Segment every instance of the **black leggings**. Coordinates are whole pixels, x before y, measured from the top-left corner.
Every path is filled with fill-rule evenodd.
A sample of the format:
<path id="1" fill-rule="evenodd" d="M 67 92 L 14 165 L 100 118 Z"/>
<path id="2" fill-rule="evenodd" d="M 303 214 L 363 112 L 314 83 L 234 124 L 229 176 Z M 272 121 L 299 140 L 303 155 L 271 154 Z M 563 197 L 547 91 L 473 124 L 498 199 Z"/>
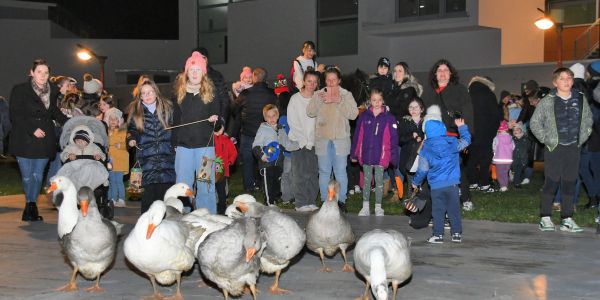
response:
<path id="1" fill-rule="evenodd" d="M 146 212 L 155 200 L 164 200 L 164 195 L 169 188 L 174 184 L 172 183 L 155 183 L 153 184 L 144 185 L 144 190 L 141 202 L 141 212 L 142 214 Z"/>

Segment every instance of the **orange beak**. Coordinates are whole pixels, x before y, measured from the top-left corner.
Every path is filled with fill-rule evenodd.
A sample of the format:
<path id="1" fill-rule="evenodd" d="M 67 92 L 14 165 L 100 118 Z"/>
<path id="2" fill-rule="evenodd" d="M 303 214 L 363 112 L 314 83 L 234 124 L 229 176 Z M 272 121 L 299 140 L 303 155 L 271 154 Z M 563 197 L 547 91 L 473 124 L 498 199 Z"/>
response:
<path id="1" fill-rule="evenodd" d="M 185 194 L 186 196 L 194 198 L 194 194 L 193 194 L 192 190 L 188 189 L 186 189 Z"/>
<path id="2" fill-rule="evenodd" d="M 247 213 L 245 212 L 249 209 L 248 208 L 247 204 L 242 202 L 238 202 L 237 205 L 238 209 L 239 208 L 242 213 Z"/>
<path id="3" fill-rule="evenodd" d="M 146 239 L 150 239 L 156 227 L 156 225 L 152 224 L 152 223 L 148 225 Z"/>
<path id="4" fill-rule="evenodd" d="M 252 259 L 256 252 L 256 248 L 252 247 L 246 250 L 246 262 L 250 262 L 251 258 Z"/>
<path id="5" fill-rule="evenodd" d="M 335 192 L 334 188 L 329 188 L 328 193 L 328 201 L 332 201 L 333 200 L 335 196 Z"/>
<path id="6" fill-rule="evenodd" d="M 56 190 L 58 189 L 57 184 L 54 182 L 52 182 L 50 186 L 47 190 L 47 194 L 51 193 Z"/>
<path id="7" fill-rule="evenodd" d="M 83 217 L 86 217 L 87 215 L 87 214 L 89 203 L 88 199 L 85 199 L 80 201 L 80 206 Z"/>

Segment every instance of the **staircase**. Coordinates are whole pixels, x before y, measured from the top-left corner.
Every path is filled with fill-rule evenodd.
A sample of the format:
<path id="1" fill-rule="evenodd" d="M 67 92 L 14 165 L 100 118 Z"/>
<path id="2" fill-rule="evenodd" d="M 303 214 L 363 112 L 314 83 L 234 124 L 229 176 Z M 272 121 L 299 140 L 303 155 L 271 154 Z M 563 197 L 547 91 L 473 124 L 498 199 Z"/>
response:
<path id="1" fill-rule="evenodd" d="M 573 60 L 593 59 L 600 58 L 600 18 L 599 18 L 591 25 L 581 34 L 576 38 L 574 42 L 573 53 Z"/>

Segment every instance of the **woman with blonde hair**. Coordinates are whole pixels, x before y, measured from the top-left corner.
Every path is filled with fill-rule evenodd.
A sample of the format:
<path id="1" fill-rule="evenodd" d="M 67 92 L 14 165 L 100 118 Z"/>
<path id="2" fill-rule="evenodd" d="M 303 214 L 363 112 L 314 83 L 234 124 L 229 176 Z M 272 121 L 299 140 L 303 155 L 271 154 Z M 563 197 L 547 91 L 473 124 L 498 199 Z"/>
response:
<path id="1" fill-rule="evenodd" d="M 178 75 L 175 86 L 176 105 L 174 111 L 174 125 L 183 125 L 173 130 L 173 139 L 176 150 L 175 162 L 176 178 L 177 182 L 183 182 L 192 187 L 195 180 L 194 174 L 200 174 L 206 172 L 200 168 L 215 159 L 215 153 L 213 135 L 214 123 L 219 119 L 220 105 L 215 99 L 215 87 L 207 75 L 207 59 L 195 50 L 186 62 L 184 72 Z M 211 213 L 216 214 L 215 168 L 213 163 L 206 177 L 198 181 L 196 193 L 196 208 L 207 208 Z"/>
<path id="2" fill-rule="evenodd" d="M 175 171 L 174 166 L 175 152 L 171 142 L 172 132 L 165 129 L 171 125 L 173 118 L 173 104 L 168 100 L 163 98 L 155 82 L 147 78 L 139 82 L 135 89 L 139 91 L 130 106 L 129 111 L 127 134 L 127 146 L 136 148 L 136 158 L 142 169 L 142 184 L 144 191 L 142 199 L 141 212 L 146 212 L 154 200 L 162 198 L 166 191 L 175 181 Z"/>

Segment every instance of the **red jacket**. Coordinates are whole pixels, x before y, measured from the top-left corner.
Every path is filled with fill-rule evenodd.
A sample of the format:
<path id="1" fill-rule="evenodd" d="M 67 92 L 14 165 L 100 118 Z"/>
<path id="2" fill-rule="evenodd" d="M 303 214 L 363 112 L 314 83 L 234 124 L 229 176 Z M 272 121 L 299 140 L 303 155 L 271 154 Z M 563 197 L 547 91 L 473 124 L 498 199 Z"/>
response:
<path id="1" fill-rule="evenodd" d="M 237 150 L 236 148 L 228 136 L 224 135 L 214 135 L 216 156 L 221 158 L 223 162 L 223 166 L 224 172 L 225 177 L 229 177 L 230 173 L 229 172 L 229 166 L 234 164 L 236 160 L 237 156 Z"/>

